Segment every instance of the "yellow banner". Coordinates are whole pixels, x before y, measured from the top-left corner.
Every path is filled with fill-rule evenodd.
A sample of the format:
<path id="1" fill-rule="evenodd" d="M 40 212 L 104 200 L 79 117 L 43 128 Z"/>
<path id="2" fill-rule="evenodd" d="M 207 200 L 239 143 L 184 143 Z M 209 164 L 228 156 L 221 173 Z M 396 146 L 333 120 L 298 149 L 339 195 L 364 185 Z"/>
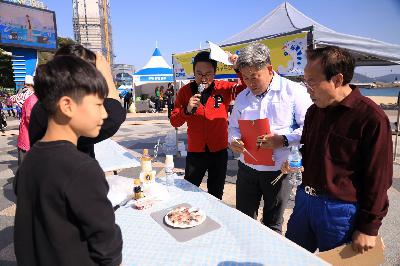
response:
<path id="1" fill-rule="evenodd" d="M 294 34 L 268 39 L 264 39 L 256 41 L 266 45 L 270 50 L 271 60 L 274 70 L 283 76 L 296 76 L 303 75 L 306 62 L 305 51 L 307 47 L 307 32 Z M 194 77 L 192 61 L 194 57 L 199 51 L 190 52 L 172 55 L 174 70 L 174 75 L 176 80 L 193 79 Z M 230 78 L 235 78 L 236 75 L 231 66 L 220 63 L 218 63 L 216 77 L 217 79 Z M 233 53 L 239 54 L 239 50 L 248 45 L 248 43 L 244 43 L 242 44 L 234 45 L 222 47 L 223 50 Z"/>

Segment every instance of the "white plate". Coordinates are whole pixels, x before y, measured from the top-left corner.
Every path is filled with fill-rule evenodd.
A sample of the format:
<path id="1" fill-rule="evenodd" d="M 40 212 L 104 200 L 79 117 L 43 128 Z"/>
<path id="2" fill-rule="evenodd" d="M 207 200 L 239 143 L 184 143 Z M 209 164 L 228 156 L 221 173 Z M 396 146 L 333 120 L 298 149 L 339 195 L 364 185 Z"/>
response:
<path id="1" fill-rule="evenodd" d="M 189 228 L 194 227 L 201 224 L 206 220 L 206 216 L 204 212 L 198 208 L 194 207 L 185 207 L 181 206 L 174 209 L 167 213 L 164 218 L 165 223 L 170 226 L 176 228 Z M 179 212 L 184 213 L 187 208 L 191 216 L 192 214 L 200 215 L 198 221 L 192 220 L 188 223 L 175 223 L 170 220 L 169 215 L 175 212 Z"/>

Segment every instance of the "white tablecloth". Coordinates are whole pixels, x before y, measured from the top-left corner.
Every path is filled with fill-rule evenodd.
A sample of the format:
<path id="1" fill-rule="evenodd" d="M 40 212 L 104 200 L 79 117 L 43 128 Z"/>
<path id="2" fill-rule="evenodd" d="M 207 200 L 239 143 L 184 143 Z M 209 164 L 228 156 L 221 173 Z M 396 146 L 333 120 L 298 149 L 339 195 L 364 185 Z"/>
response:
<path id="1" fill-rule="evenodd" d="M 104 172 L 113 171 L 134 167 L 140 166 L 140 162 L 131 154 L 123 147 L 111 139 L 107 139 L 94 145 L 95 156 L 97 161 L 98 161 Z"/>
<path id="2" fill-rule="evenodd" d="M 123 242 L 123 265 L 251 265 L 329 265 L 313 254 L 300 247 L 256 221 L 227 205 L 183 179 L 175 179 L 175 186 L 170 189 L 171 199 L 154 205 L 151 209 L 143 210 L 137 210 L 127 206 L 116 210 L 116 221 L 122 230 Z M 178 242 L 149 216 L 152 213 L 181 203 L 188 203 L 205 211 L 207 215 L 222 226 L 218 229 L 205 234 L 186 242 Z"/>

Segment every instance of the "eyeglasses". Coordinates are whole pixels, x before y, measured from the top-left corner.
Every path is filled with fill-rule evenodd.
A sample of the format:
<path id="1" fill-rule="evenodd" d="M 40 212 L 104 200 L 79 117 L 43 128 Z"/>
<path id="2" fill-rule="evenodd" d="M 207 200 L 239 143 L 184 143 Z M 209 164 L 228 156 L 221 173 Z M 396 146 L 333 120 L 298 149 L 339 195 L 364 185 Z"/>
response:
<path id="1" fill-rule="evenodd" d="M 307 88 L 307 89 L 311 91 L 315 91 L 315 87 L 316 88 L 323 82 L 329 82 L 333 81 L 331 79 L 329 80 L 311 81 L 313 82 L 307 81 L 303 78 L 300 83 L 302 85 Z"/>
<path id="2" fill-rule="evenodd" d="M 321 82 L 312 83 L 308 82 L 304 79 L 302 79 L 300 83 L 302 85 L 308 89 L 308 90 L 313 91 L 314 91 L 314 88 Z"/>
<path id="3" fill-rule="evenodd" d="M 203 77 L 207 79 L 211 79 L 214 75 L 214 73 L 207 73 L 203 74 L 203 73 L 196 72 L 195 75 L 200 78 L 204 78 Z"/>

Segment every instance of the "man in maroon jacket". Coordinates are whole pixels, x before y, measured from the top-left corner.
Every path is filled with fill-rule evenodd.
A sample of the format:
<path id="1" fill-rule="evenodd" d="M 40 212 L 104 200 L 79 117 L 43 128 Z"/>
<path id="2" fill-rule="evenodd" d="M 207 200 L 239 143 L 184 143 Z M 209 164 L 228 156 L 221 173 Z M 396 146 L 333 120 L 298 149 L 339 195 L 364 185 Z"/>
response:
<path id="1" fill-rule="evenodd" d="M 228 155 L 227 154 L 228 140 L 227 121 L 229 104 L 236 95 L 245 88 L 245 86 L 230 82 L 214 80 L 217 66 L 217 62 L 209 58 L 210 53 L 206 51 L 201 51 L 194 58 L 193 65 L 195 81 L 188 84 L 181 88 L 177 94 L 175 103 L 170 120 L 172 126 L 177 127 L 182 126 L 186 121 L 188 128 L 188 154 L 186 158 L 185 179 L 197 186 L 201 184 L 206 171 L 208 171 L 208 177 L 207 184 L 208 192 L 218 198 L 222 200 L 223 191 L 226 175 Z M 235 63 L 237 59 L 237 55 L 230 55 L 231 62 Z M 204 91 L 199 92 L 199 88 L 204 88 Z"/>
<path id="2" fill-rule="evenodd" d="M 297 190 L 294 209 L 288 223 L 286 237 L 313 253 L 317 249 L 323 251 L 331 249 L 351 241 L 354 251 L 363 252 L 375 246 L 376 236 L 388 209 L 388 200 L 387 191 L 391 185 L 393 173 L 391 128 L 387 116 L 374 102 L 362 95 L 358 89 L 349 85 L 354 73 L 355 61 L 349 52 L 339 47 L 326 47 L 307 51 L 307 64 L 304 71 L 305 84 L 314 104 L 307 110 L 301 141 L 304 145 L 302 150 L 304 171 L 302 183 Z"/>

